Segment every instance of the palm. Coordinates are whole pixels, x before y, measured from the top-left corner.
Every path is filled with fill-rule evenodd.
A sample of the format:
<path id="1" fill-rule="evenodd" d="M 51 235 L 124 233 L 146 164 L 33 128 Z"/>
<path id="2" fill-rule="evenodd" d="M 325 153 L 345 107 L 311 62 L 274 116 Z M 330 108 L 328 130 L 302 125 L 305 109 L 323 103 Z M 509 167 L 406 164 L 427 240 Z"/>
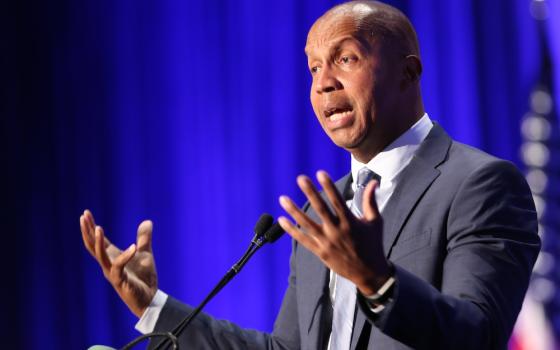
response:
<path id="1" fill-rule="evenodd" d="M 80 225 L 85 246 L 99 263 L 105 276 L 113 286 L 121 298 L 136 316 L 142 315 L 157 291 L 157 274 L 151 245 L 152 225 L 151 221 L 145 221 L 139 224 L 136 244 L 123 251 L 118 248 L 105 237 L 103 230 L 100 226 L 96 226 L 92 214 L 86 210 L 80 219 Z"/>
<path id="2" fill-rule="evenodd" d="M 149 251 L 137 251 L 133 258 L 128 262 L 124 269 L 123 278 L 121 284 L 123 293 L 127 294 L 134 299 L 140 301 L 140 304 L 149 304 L 157 288 L 157 276 L 153 254 Z"/>

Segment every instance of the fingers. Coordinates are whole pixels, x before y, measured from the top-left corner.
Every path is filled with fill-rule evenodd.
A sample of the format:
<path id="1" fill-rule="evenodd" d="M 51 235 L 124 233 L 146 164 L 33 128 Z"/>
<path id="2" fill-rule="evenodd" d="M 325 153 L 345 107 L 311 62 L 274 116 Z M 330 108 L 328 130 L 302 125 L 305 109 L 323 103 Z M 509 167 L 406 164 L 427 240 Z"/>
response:
<path id="1" fill-rule="evenodd" d="M 369 182 L 364 190 L 363 201 L 362 205 L 363 211 L 363 216 L 367 221 L 371 221 L 380 216 L 379 211 L 375 196 L 375 191 L 377 190 L 379 183 L 375 180 Z"/>
<path id="2" fill-rule="evenodd" d="M 117 286 L 124 280 L 124 268 L 126 265 L 134 255 L 136 251 L 136 245 L 132 244 L 129 248 L 114 258 L 112 263 L 104 247 L 104 234 L 103 230 L 99 225 L 95 229 L 95 256 L 101 267 L 105 276 L 106 276 L 113 285 Z"/>
<path id="3" fill-rule="evenodd" d="M 95 257 L 95 239 L 94 241 L 95 224 L 92 215 L 90 211 L 86 209 L 80 217 L 80 227 L 84 244 L 89 252 Z"/>
<path id="4" fill-rule="evenodd" d="M 84 215 L 80 216 L 80 228 L 82 236 L 83 241 L 86 248 L 93 256 L 95 256 L 94 247 L 94 239 L 92 234 L 90 234 L 89 229 L 87 225 Z"/>
<path id="5" fill-rule="evenodd" d="M 93 231 L 96 225 L 95 222 L 93 215 L 88 209 L 85 209 L 83 215 L 89 228 Z"/>
<path id="6" fill-rule="evenodd" d="M 93 216 L 89 210 L 85 210 L 80 217 L 80 227 L 84 244 L 89 252 L 93 255 L 100 265 L 105 276 L 117 290 L 126 279 L 125 267 L 134 256 L 137 250 L 137 245 L 147 251 L 151 251 L 152 222 L 147 220 L 141 223 L 138 228 L 137 239 L 137 244 L 132 244 L 129 248 L 122 252 L 106 238 L 102 227 L 96 225 Z"/>
<path id="7" fill-rule="evenodd" d="M 152 252 L 152 240 L 153 224 L 150 220 L 146 220 L 141 223 L 138 228 L 137 233 L 137 247 L 138 251 L 143 251 Z"/>
<path id="8" fill-rule="evenodd" d="M 317 178 L 328 198 L 335 212 L 339 218 L 346 217 L 351 213 L 347 206 L 344 199 L 339 191 L 337 190 L 328 173 L 320 169 L 317 173 Z"/>
<path id="9" fill-rule="evenodd" d="M 322 233 L 320 226 L 311 219 L 304 213 L 301 210 L 289 197 L 280 195 L 279 202 L 282 207 L 308 234 L 304 233 L 289 220 L 285 217 L 279 217 L 278 222 L 282 228 L 294 239 L 310 251 L 315 251 L 318 245 L 317 235 L 321 235 Z M 299 182 L 305 179 L 302 179 L 298 179 Z"/>
<path id="10" fill-rule="evenodd" d="M 289 197 L 285 196 L 280 196 L 279 202 L 283 209 L 303 228 L 310 233 L 314 233 L 319 231 L 319 225 L 311 219 L 304 213 L 301 210 Z"/>
<path id="11" fill-rule="evenodd" d="M 315 251 L 318 245 L 317 240 L 313 236 L 304 234 L 300 229 L 295 226 L 292 222 L 285 217 L 282 216 L 278 218 L 278 222 L 284 231 L 310 251 Z"/>
<path id="12" fill-rule="evenodd" d="M 280 196 L 280 204 L 285 211 L 301 226 L 305 234 L 288 220 L 284 218 L 282 226 L 284 230 L 292 235 L 296 240 L 301 242 L 305 240 L 309 240 L 309 244 L 317 244 L 320 237 L 336 231 L 331 228 L 336 227 L 342 222 L 345 222 L 352 215 L 347 207 L 345 202 L 341 195 L 328 175 L 324 170 L 317 173 L 317 179 L 322 186 L 333 209 L 334 213 L 330 210 L 325 201 L 321 196 L 309 178 L 303 175 L 298 176 L 297 183 L 308 199 L 311 206 L 320 219 L 322 224 L 318 224 L 301 211 L 287 196 Z"/>
<path id="13" fill-rule="evenodd" d="M 96 259 L 100 265 L 105 275 L 108 276 L 111 268 L 111 262 L 104 247 L 104 234 L 103 230 L 99 225 L 95 229 L 95 255 Z"/>
<path id="14" fill-rule="evenodd" d="M 133 257 L 136 252 L 136 246 L 137 245 L 133 244 L 124 251 L 114 260 L 109 274 L 109 278 L 112 283 L 117 286 L 121 284 L 124 279 L 124 268 L 126 265 Z"/>
<path id="15" fill-rule="evenodd" d="M 304 175 L 300 175 L 297 179 L 298 185 L 309 201 L 311 206 L 315 211 L 319 217 L 323 222 L 330 223 L 334 222 L 335 218 L 329 209 L 312 182 L 308 177 Z M 295 217 L 293 218 L 301 225 L 302 223 Z"/>

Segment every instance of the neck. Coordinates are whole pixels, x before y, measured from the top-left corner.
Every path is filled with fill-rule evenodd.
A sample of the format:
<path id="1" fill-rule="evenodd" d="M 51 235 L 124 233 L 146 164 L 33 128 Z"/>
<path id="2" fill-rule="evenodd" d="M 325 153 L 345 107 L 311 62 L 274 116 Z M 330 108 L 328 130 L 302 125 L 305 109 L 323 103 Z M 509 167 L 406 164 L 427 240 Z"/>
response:
<path id="1" fill-rule="evenodd" d="M 414 125 L 425 113 L 423 108 L 419 108 L 414 114 L 414 118 L 397 118 L 404 122 L 400 123 L 391 122 L 391 124 L 382 127 L 378 126 L 374 126 L 369 134 L 357 147 L 347 150 L 352 154 L 355 159 L 364 164 L 367 163 L 381 152 L 388 146 Z"/>

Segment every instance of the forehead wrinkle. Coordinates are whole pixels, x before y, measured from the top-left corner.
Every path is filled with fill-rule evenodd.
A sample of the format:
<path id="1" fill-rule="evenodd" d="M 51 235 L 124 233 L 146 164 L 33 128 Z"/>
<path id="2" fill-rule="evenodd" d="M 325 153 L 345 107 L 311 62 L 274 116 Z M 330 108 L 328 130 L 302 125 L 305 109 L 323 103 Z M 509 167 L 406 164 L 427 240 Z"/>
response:
<path id="1" fill-rule="evenodd" d="M 370 34 L 372 34 L 367 25 L 364 25 L 363 21 L 357 20 L 353 17 L 348 17 L 340 19 L 327 23 L 323 22 L 311 28 L 306 45 L 304 49 L 305 52 L 309 57 L 310 49 L 325 46 L 331 51 L 333 47 L 339 47 L 346 41 L 354 41 L 363 49 L 371 49 L 373 43 L 369 41 L 376 39 Z M 339 24 L 342 20 L 345 23 Z M 308 39 L 314 36 L 312 40 Z"/>
<path id="2" fill-rule="evenodd" d="M 333 53 L 338 51 L 344 44 L 348 42 L 357 44 L 360 50 L 368 49 L 369 47 L 368 43 L 360 38 L 352 35 L 349 35 L 342 37 L 327 43 L 325 45 L 329 53 Z M 310 55 L 309 48 L 318 47 L 314 45 L 306 46 L 305 52 L 308 56 Z"/>
<path id="3" fill-rule="evenodd" d="M 359 41 L 356 34 L 360 31 L 359 23 L 354 17 L 348 16 L 343 17 L 325 18 L 320 18 L 312 27 L 309 32 L 305 48 L 306 55 L 309 53 L 309 48 L 325 46 L 332 46 L 331 41 L 339 41 L 346 38 L 353 38 Z M 343 36 L 343 38 L 338 37 Z"/>

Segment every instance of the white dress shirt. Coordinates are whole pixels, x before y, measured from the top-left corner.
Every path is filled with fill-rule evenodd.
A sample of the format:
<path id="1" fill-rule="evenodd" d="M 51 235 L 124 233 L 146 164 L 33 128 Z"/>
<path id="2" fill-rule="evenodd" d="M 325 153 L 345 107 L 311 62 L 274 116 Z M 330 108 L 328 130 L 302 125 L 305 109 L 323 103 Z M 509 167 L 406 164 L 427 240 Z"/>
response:
<path id="1" fill-rule="evenodd" d="M 413 126 L 373 158 L 366 164 L 361 163 L 351 156 L 351 166 L 352 178 L 356 180 L 358 171 L 363 167 L 367 167 L 381 177 L 380 185 L 375 194 L 379 210 L 382 213 L 388 201 L 398 184 L 399 180 L 398 176 L 402 171 L 410 162 L 422 142 L 427 136 L 433 125 L 428 115 L 424 114 Z M 168 297 L 164 292 L 158 290 L 151 303 L 135 326 L 136 330 L 144 334 L 151 332 L 155 329 L 156 324 L 162 309 Z M 335 287 L 335 279 L 331 270 L 331 276 L 329 285 L 330 291 L 331 301 L 333 301 L 336 293 Z M 355 191 L 357 186 L 353 183 L 351 188 Z"/>
<path id="2" fill-rule="evenodd" d="M 380 213 L 382 213 L 389 199 L 393 193 L 397 185 L 399 180 L 398 176 L 402 171 L 410 162 L 422 142 L 427 136 L 433 125 L 427 114 L 424 114 L 414 125 L 373 158 L 366 164 L 360 162 L 351 156 L 351 165 L 352 179 L 357 179 L 358 171 L 364 167 L 366 167 L 381 177 L 380 185 L 375 192 L 375 197 Z M 329 287 L 331 302 L 333 306 L 336 294 L 336 283 L 337 275 L 331 270 L 330 275 Z M 375 313 L 380 313 L 385 307 L 382 305 L 370 310 Z M 356 182 L 353 180 L 352 187 L 353 191 L 356 192 Z M 353 200 L 349 199 L 346 204 L 350 207 Z M 330 350 L 331 341 L 329 337 L 328 349 Z"/>

